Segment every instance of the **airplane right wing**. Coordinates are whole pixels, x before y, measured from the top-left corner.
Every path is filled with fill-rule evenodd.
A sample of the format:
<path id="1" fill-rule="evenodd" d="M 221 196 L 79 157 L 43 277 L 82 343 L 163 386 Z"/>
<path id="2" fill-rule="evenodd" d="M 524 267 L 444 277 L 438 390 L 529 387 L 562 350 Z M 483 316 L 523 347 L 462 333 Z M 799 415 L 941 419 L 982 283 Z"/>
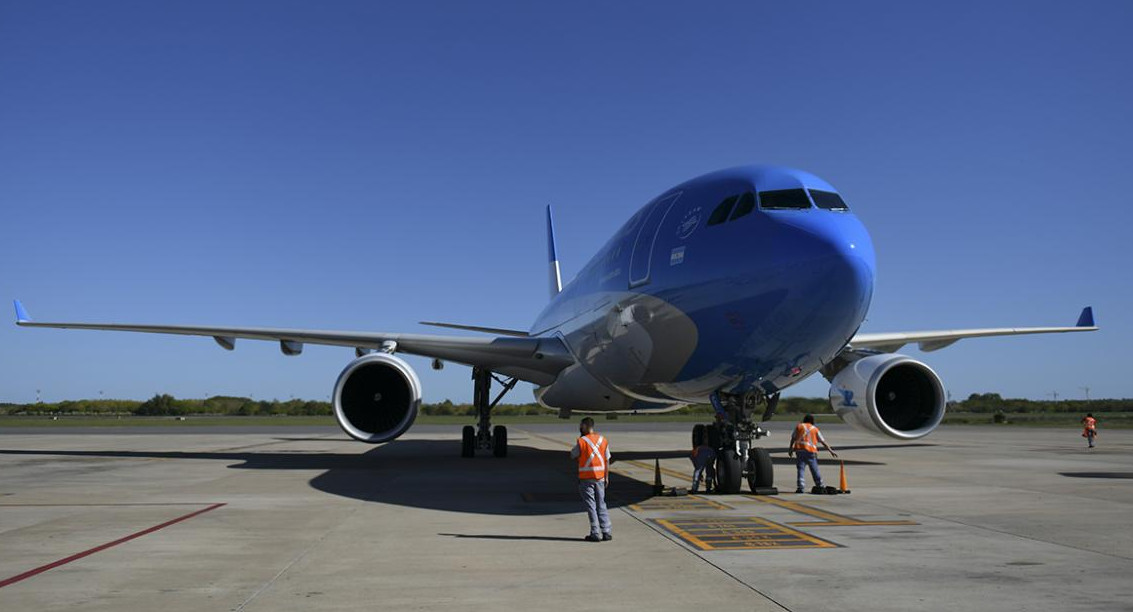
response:
<path id="1" fill-rule="evenodd" d="M 870 349 L 888 353 L 893 352 L 910 343 L 918 343 L 920 350 L 927 352 L 938 350 L 947 347 L 961 339 L 979 337 L 1095 331 L 1099 329 L 1095 324 L 1091 306 L 1082 310 L 1075 326 L 1067 327 L 996 328 L 882 333 L 867 333 L 854 335 L 849 344 L 851 348 Z"/>
<path id="2" fill-rule="evenodd" d="M 282 352 L 287 355 L 299 355 L 304 344 L 310 344 L 354 347 L 359 355 L 370 349 L 387 350 L 481 367 L 536 384 L 545 385 L 554 381 L 559 372 L 575 361 L 560 339 L 553 337 L 490 337 L 486 338 L 371 332 L 249 327 L 138 324 L 128 323 L 34 322 L 18 299 L 15 303 L 17 326 L 150 333 L 211 337 L 223 348 L 233 351 L 236 339 L 278 341 Z"/>

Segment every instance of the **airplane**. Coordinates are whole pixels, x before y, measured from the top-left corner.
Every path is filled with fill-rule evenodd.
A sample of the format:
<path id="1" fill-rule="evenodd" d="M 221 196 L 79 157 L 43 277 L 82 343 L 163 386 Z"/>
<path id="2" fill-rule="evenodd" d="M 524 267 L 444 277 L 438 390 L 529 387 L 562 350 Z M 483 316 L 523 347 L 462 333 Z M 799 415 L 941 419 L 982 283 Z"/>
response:
<path id="1" fill-rule="evenodd" d="M 894 351 L 913 342 L 923 351 L 937 351 L 965 338 L 1096 331 L 1092 308 L 1086 307 L 1073 327 L 996 328 L 890 333 L 858 333 L 872 299 L 876 264 L 871 237 L 837 190 L 819 177 L 801 170 L 769 165 L 749 165 L 709 173 L 672 187 L 644 205 L 622 226 L 565 287 L 562 283 L 550 206 L 546 216 L 551 301 L 526 331 L 430 321 L 421 324 L 481 333 L 478 337 L 271 328 L 33 321 L 18 299 L 14 304 L 19 326 L 124 331 L 212 337 L 223 349 L 234 350 L 237 339 L 277 341 L 284 355 L 300 355 L 305 343 L 354 347 L 355 356 L 335 381 L 332 400 L 335 419 L 347 435 L 366 443 L 383 443 L 398 438 L 414 424 L 423 393 L 419 377 L 399 353 L 432 358 L 436 370 L 448 362 L 471 366 L 477 422 L 462 429 L 461 456 L 490 451 L 499 458 L 507 455 L 507 428 L 491 425 L 491 410 L 520 380 L 534 384 L 537 402 L 567 418 L 573 413 L 665 412 L 690 404 L 710 403 L 717 412 L 714 424 L 693 426 L 694 443 L 704 440 L 718 448 L 718 491 L 738 493 L 745 479 L 752 491 L 774 485 L 769 451 L 753 445 L 768 432 L 760 425 L 773 417 L 781 392 L 817 372 L 830 381 L 829 402 L 840 419 L 867 432 L 908 441 L 930 434 L 943 420 L 947 399 L 942 380 L 928 365 Z"/>

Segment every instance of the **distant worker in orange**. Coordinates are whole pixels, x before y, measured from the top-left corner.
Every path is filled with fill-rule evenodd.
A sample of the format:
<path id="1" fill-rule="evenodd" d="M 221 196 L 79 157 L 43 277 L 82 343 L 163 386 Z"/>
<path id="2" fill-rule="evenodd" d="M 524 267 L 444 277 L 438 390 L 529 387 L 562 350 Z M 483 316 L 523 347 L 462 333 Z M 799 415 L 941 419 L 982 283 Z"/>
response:
<path id="1" fill-rule="evenodd" d="M 1088 439 L 1088 448 L 1095 448 L 1095 439 L 1097 436 L 1097 420 L 1093 417 L 1092 413 L 1088 413 L 1081 421 L 1084 428 L 1082 436 Z"/>
<path id="2" fill-rule="evenodd" d="M 605 500 L 605 491 L 608 480 L 608 466 L 611 457 L 608 440 L 594 431 L 594 419 L 587 417 L 580 421 L 580 436 L 570 453 L 571 457 L 577 459 L 579 484 L 579 490 L 589 518 L 590 532 L 584 539 L 593 542 L 612 540 L 612 528 Z"/>
<path id="3" fill-rule="evenodd" d="M 804 493 L 806 468 L 809 466 L 815 485 L 819 487 L 825 487 L 817 462 L 818 445 L 820 444 L 836 458 L 838 456 L 825 440 L 814 423 L 814 417 L 810 414 L 806 414 L 803 419 L 796 427 L 792 436 L 787 456 L 797 455 L 797 485 L 796 494 Z"/>

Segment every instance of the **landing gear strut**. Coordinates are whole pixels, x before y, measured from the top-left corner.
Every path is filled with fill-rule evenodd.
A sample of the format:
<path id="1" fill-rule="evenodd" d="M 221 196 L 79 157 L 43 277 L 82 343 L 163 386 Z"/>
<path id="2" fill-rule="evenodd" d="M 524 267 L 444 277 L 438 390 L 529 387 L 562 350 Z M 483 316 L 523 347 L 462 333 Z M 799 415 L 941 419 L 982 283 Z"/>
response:
<path id="1" fill-rule="evenodd" d="M 500 401 L 519 381 L 515 378 L 499 378 L 489 370 L 479 367 L 474 367 L 472 377 L 474 384 L 474 406 L 477 412 L 478 420 L 477 426 L 467 425 L 462 429 L 461 457 L 474 457 L 476 450 L 491 450 L 495 457 L 507 457 L 507 428 L 501 425 L 492 427 L 490 420 L 490 412 Z M 493 380 L 499 383 L 503 388 L 493 401 L 491 398 L 491 388 Z"/>
<path id="2" fill-rule="evenodd" d="M 717 393 L 712 396 L 712 403 L 717 415 L 716 423 L 709 425 L 696 425 L 693 430 L 693 441 L 695 445 L 702 441 L 716 449 L 716 490 L 721 493 L 732 494 L 740 492 L 743 481 L 747 480 L 749 488 L 753 493 L 770 492 L 774 481 L 773 466 L 767 449 L 752 446 L 753 442 L 770 433 L 752 420 L 759 403 L 766 403 L 760 422 L 766 422 L 774 415 L 779 399 L 779 393 L 770 396 L 754 393 L 739 395 Z"/>

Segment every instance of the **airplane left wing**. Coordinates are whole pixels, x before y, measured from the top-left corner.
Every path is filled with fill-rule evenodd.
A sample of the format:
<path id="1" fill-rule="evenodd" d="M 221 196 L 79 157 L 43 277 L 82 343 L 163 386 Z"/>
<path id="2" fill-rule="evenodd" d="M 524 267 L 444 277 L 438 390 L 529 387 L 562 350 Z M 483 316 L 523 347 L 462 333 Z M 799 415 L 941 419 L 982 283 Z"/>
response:
<path id="1" fill-rule="evenodd" d="M 852 349 L 870 349 L 888 353 L 893 352 L 910 343 L 917 343 L 920 350 L 930 352 L 944 348 L 962 339 L 980 337 L 1095 331 L 1099 329 L 1094 322 L 1092 307 L 1086 307 L 1082 311 L 1075 326 L 1066 327 L 997 328 L 883 333 L 868 333 L 854 335 L 849 344 Z"/>
<path id="2" fill-rule="evenodd" d="M 18 299 L 15 303 L 17 326 L 135 332 L 211 337 L 223 348 L 233 351 L 236 339 L 278 341 L 284 355 L 298 355 L 305 344 L 353 347 L 359 356 L 370 349 L 398 352 L 480 367 L 541 385 L 550 384 L 561 370 L 574 363 L 574 359 L 560 340 L 554 337 L 505 337 L 483 338 L 391 333 L 250 327 L 135 324 L 129 323 L 42 322 L 32 320 Z"/>

